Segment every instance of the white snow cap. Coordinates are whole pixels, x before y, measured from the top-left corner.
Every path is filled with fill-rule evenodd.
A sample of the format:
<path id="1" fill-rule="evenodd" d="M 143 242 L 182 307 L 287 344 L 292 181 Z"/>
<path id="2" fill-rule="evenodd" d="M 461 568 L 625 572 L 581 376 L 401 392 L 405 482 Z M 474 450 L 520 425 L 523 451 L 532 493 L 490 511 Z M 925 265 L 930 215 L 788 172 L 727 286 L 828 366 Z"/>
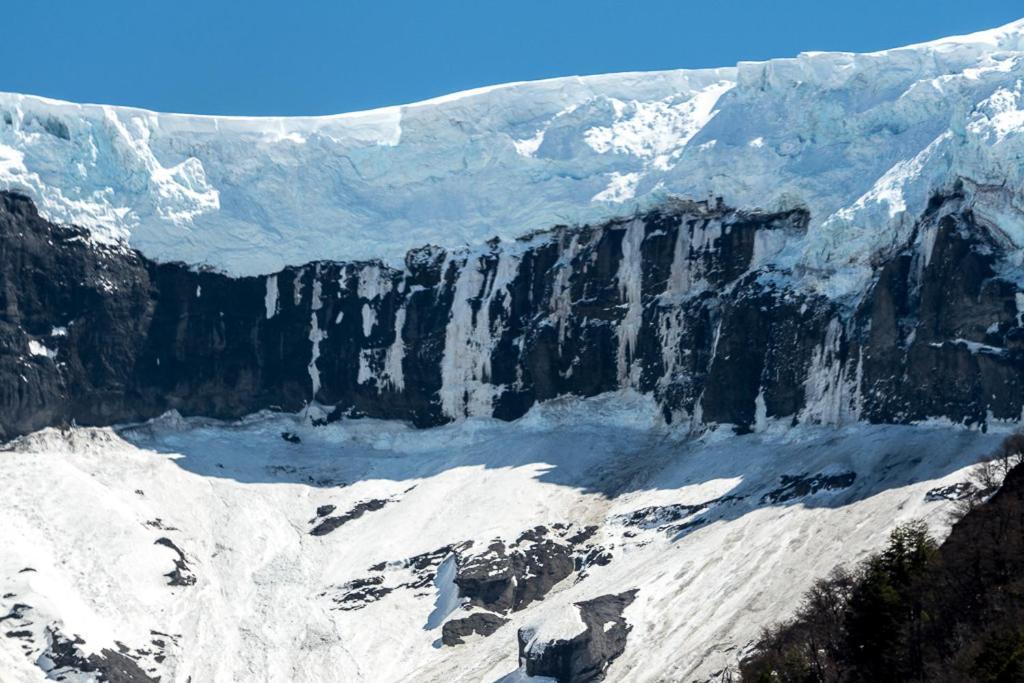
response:
<path id="1" fill-rule="evenodd" d="M 734 207 L 772 209 L 804 206 L 812 212 L 809 234 L 778 257 L 836 277 L 820 278 L 823 291 L 839 294 L 863 277 L 871 254 L 905 238 L 931 193 L 962 176 L 983 214 L 998 221 L 1018 245 L 1024 245 L 1024 224 L 1014 209 L 1024 205 L 1024 167 L 1015 161 L 1024 153 L 1024 25 L 1024 20 L 990 31 L 869 54 L 817 53 L 727 68 L 573 77 L 482 88 L 415 104 L 326 117 L 254 118 L 160 114 L 133 108 L 75 104 L 17 94 L 0 94 L 0 186 L 29 193 L 49 219 L 90 227 L 97 239 L 125 239 L 152 258 L 209 265 L 234 274 L 259 274 L 318 259 L 352 260 L 380 257 L 397 264 L 408 248 L 430 243 L 447 247 L 480 243 L 496 234 L 506 239 L 558 223 L 595 221 L 656 203 L 670 193 L 699 199 L 718 194 Z"/>

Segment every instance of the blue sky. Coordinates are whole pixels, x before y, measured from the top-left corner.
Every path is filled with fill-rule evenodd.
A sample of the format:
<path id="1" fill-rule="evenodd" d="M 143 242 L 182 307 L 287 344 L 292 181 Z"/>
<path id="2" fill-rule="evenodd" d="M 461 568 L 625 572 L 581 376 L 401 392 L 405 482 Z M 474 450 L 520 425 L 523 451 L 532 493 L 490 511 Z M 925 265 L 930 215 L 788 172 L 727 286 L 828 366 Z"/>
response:
<path id="1" fill-rule="evenodd" d="M 326 114 L 408 102 L 487 84 L 578 74 L 731 65 L 740 60 L 757 60 L 809 50 L 872 50 L 994 27 L 1024 16 L 1024 2 L 1005 0 L 966 3 L 961 0 L 782 0 L 625 1 L 613 0 L 415 1 L 313 1 L 108 0 L 104 2 L 23 0 L 4 4 L 0 52 L 0 89 L 81 101 L 134 105 L 165 111 L 258 115 Z"/>

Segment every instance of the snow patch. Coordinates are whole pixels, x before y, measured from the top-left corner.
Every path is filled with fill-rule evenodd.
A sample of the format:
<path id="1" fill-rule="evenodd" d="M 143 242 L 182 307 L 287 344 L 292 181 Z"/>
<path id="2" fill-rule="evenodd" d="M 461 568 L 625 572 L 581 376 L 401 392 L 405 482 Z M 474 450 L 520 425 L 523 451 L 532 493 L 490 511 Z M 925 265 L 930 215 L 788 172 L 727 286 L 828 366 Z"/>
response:
<path id="1" fill-rule="evenodd" d="M 606 188 L 592 197 L 592 201 L 599 201 L 615 203 L 621 203 L 634 198 L 637 186 L 641 178 L 641 173 L 626 173 L 612 172 L 609 176 L 609 182 Z"/>
<path id="2" fill-rule="evenodd" d="M 57 351 L 49 348 L 42 343 L 36 340 L 29 340 L 28 345 L 28 349 L 31 356 L 44 357 L 54 359 L 57 357 Z"/>
<path id="3" fill-rule="evenodd" d="M 529 138 L 518 140 L 512 140 L 517 153 L 521 156 L 529 158 L 533 158 L 536 154 L 540 146 L 543 142 L 545 134 L 545 130 L 539 130 L 535 135 Z"/>

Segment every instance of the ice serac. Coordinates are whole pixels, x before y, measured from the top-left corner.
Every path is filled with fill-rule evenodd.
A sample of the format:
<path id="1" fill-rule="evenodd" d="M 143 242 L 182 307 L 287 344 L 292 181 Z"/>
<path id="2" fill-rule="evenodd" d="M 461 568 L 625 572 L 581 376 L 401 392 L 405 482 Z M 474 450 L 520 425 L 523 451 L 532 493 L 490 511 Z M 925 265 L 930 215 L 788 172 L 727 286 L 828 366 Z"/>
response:
<path id="1" fill-rule="evenodd" d="M 470 416 L 521 417 L 536 403 L 561 396 L 590 396 L 627 388 L 654 395 L 665 420 L 697 429 L 724 423 L 741 432 L 763 428 L 773 421 L 838 424 L 862 420 L 897 424 L 937 417 L 972 425 L 1019 418 L 1024 408 L 1024 328 L 1018 306 L 1024 295 L 1008 233 L 978 214 L 968 192 L 956 187 L 934 198 L 903 244 L 877 264 L 868 285 L 853 298 L 832 299 L 805 287 L 797 273 L 764 261 L 766 245 L 778 250 L 804 238 L 810 221 L 804 210 L 770 213 L 735 210 L 719 202 L 672 201 L 630 218 L 574 227 L 562 226 L 510 243 L 498 241 L 452 253 L 433 246 L 409 252 L 401 270 L 379 262 L 315 262 L 266 277 L 235 277 L 150 261 L 131 249 L 86 241 L 82 230 L 53 225 L 39 217 L 27 197 L 1 194 L 0 317 L 0 426 L 7 437 L 58 423 L 105 424 L 148 418 L 173 408 L 187 415 L 236 417 L 268 408 L 295 412 L 316 400 L 334 417 L 351 414 L 407 420 L 424 427 Z"/>

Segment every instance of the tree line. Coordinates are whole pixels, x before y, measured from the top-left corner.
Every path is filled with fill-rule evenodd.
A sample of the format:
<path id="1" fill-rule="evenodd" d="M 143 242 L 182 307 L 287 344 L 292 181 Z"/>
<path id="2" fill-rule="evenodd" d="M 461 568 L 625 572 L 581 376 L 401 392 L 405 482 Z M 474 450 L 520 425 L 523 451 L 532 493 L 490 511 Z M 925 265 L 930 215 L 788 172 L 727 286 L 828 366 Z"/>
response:
<path id="1" fill-rule="evenodd" d="M 1007 437 L 996 452 L 975 470 L 970 494 L 961 501 L 951 533 L 941 545 L 932 538 L 925 523 L 916 520 L 893 529 L 886 547 L 851 569 L 840 568 L 808 590 L 794 618 L 767 629 L 739 667 L 743 682 L 788 683 L 906 682 L 910 681 L 1012 683 L 1024 680 L 1024 438 L 1020 433 Z"/>

